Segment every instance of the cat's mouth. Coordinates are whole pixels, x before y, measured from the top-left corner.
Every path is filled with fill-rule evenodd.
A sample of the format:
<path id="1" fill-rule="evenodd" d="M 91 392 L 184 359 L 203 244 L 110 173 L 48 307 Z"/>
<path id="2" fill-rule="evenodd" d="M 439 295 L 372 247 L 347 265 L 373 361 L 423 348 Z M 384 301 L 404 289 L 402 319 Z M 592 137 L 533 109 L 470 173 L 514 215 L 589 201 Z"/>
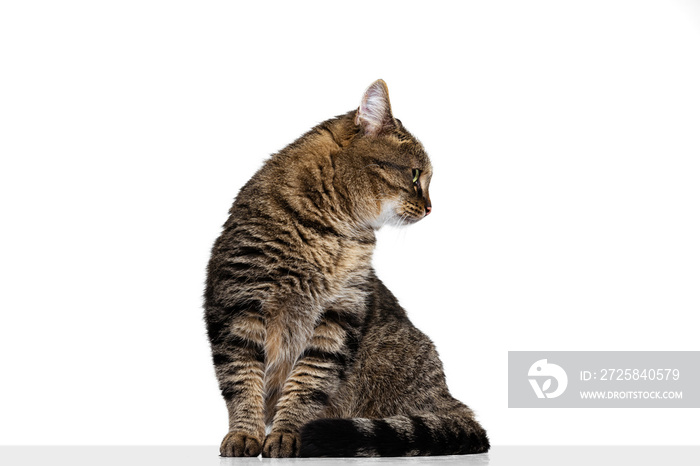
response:
<path id="1" fill-rule="evenodd" d="M 398 220 L 398 224 L 399 226 L 409 224 L 413 224 L 418 222 L 423 219 L 427 215 L 417 216 L 405 214 L 400 216 Z"/>
<path id="2" fill-rule="evenodd" d="M 423 207 L 411 202 L 407 202 L 400 204 L 395 201 L 384 201 L 379 214 L 371 224 L 375 229 L 379 229 L 384 226 L 388 225 L 400 227 L 413 224 L 418 222 L 427 216 L 431 210 L 431 206 Z"/>
<path id="3" fill-rule="evenodd" d="M 431 213 L 432 207 L 428 205 L 424 207 L 413 203 L 407 203 L 402 206 L 402 210 L 398 213 L 399 219 L 399 224 L 411 224 L 416 223 L 424 218 Z"/>

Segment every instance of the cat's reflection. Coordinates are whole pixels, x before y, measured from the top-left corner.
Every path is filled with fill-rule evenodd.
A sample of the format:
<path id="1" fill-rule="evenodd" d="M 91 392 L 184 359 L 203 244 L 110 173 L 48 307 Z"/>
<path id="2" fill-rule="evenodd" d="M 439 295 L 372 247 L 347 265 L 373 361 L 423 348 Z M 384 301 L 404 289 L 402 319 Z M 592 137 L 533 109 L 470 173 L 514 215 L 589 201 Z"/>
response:
<path id="1" fill-rule="evenodd" d="M 220 457 L 220 466 L 259 466 L 265 463 L 303 464 L 316 466 L 331 465 L 359 465 L 371 464 L 385 466 L 391 466 L 398 465 L 407 466 L 429 464 L 440 466 L 487 466 L 490 462 L 489 453 L 482 454 L 451 456 L 429 456 L 411 457 L 381 458 L 299 458 L 271 459 L 259 457 L 251 458 Z"/>

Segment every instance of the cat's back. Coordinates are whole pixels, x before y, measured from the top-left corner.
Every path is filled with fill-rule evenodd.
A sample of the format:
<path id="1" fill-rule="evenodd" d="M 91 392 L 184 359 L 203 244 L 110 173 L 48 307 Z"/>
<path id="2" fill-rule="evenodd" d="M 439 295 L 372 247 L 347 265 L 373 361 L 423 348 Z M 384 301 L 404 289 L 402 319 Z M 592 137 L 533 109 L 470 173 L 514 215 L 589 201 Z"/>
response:
<path id="1" fill-rule="evenodd" d="M 209 282 L 212 286 L 225 281 L 227 289 L 246 287 L 258 289 L 268 296 L 271 291 L 290 291 L 295 294 L 317 296 L 320 302 L 329 300 L 350 284 L 356 284 L 370 265 L 375 239 L 371 230 L 351 237 L 347 232 L 348 219 L 344 216 L 343 196 L 337 192 L 338 186 L 334 157 L 341 148 L 341 141 L 353 135 L 344 131 L 349 115 L 344 115 L 326 121 L 312 129 L 282 150 L 271 156 L 241 189 L 229 211 L 229 216 L 213 248 L 209 268 Z"/>
<path id="2" fill-rule="evenodd" d="M 415 353 L 420 360 L 423 356 L 434 352 L 435 348 L 431 340 L 411 322 L 405 310 L 394 295 L 373 272 L 368 277 L 368 287 L 371 291 L 370 297 L 367 302 L 367 337 L 368 353 L 378 349 L 384 355 L 395 352 L 397 357 L 404 358 L 407 353 Z"/>

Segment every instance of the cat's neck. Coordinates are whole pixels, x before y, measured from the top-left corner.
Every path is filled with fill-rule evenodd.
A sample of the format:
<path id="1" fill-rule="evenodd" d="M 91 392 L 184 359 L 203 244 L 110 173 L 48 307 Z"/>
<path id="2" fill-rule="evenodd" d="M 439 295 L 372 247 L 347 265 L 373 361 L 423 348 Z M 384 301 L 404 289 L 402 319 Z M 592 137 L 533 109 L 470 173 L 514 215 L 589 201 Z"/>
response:
<path id="1" fill-rule="evenodd" d="M 320 231 L 354 241 L 360 244 L 374 244 L 376 240 L 374 229 L 371 222 L 366 219 L 374 214 L 368 211 L 360 195 L 352 189 L 358 175 L 352 166 L 348 166 L 344 153 L 358 132 L 352 121 L 354 111 L 324 122 L 314 128 L 274 156 L 272 160 L 270 178 L 276 181 L 270 185 L 273 195 L 283 200 L 309 225 L 314 226 Z"/>

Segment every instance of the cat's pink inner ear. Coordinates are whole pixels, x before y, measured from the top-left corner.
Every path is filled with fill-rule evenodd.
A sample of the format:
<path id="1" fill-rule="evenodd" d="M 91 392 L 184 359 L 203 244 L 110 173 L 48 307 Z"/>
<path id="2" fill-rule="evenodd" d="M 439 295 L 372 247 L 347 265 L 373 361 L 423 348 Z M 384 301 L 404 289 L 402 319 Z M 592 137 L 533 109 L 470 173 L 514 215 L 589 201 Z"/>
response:
<path id="1" fill-rule="evenodd" d="M 388 92 L 388 88 L 385 82 L 381 79 L 376 81 L 368 87 L 364 94 L 357 112 L 355 123 L 363 128 L 364 133 L 375 136 L 392 125 L 393 119 Z"/>

